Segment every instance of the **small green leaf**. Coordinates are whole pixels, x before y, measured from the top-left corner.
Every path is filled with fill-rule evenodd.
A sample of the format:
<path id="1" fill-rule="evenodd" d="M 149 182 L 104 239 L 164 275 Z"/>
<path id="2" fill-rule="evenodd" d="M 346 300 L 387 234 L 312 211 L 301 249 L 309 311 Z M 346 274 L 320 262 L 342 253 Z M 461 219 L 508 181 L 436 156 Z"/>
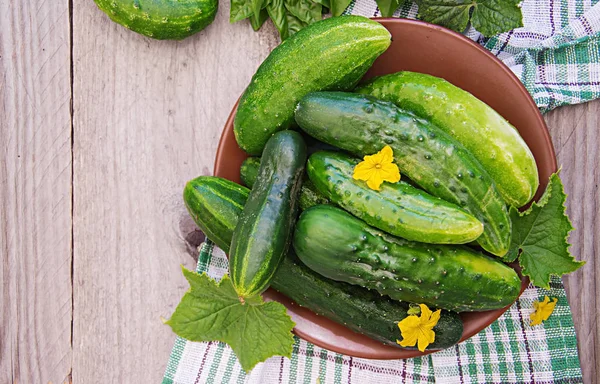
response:
<path id="1" fill-rule="evenodd" d="M 293 35 L 294 34 L 306 26 L 307 24 L 303 22 L 288 12 L 287 15 L 288 28 L 289 32 L 289 36 Z"/>
<path id="2" fill-rule="evenodd" d="M 409 309 L 407 310 L 407 314 L 410 315 L 420 315 L 421 313 L 421 309 L 419 305 L 414 303 L 409 303 Z"/>
<path id="3" fill-rule="evenodd" d="M 509 251 L 504 260 L 508 261 L 515 260 L 521 250 L 520 261 L 523 274 L 529 276 L 533 284 L 539 287 L 549 288 L 550 276 L 554 275 L 561 276 L 566 273 L 572 272 L 584 265 L 585 261 L 576 261 L 569 251 L 570 245 L 567 241 L 568 234 L 574 228 L 565 212 L 566 195 L 560 177 L 555 173 L 551 177 L 547 188 L 539 202 L 533 203 L 529 209 L 521 214 L 515 207 L 510 207 L 510 215 L 512 223 L 512 239 Z"/>
<path id="4" fill-rule="evenodd" d="M 285 2 L 285 6 L 289 13 L 304 23 L 309 24 L 317 21 L 322 18 L 321 10 L 322 12 L 322 6 L 320 3 L 314 2 L 310 0 L 288 0 Z"/>
<path id="5" fill-rule="evenodd" d="M 385 17 L 392 17 L 395 11 L 400 5 L 404 0 L 375 0 L 380 11 L 382 16 Z"/>
<path id="6" fill-rule="evenodd" d="M 191 287 L 183 297 L 172 316 L 166 322 L 178 336 L 194 341 L 222 341 L 230 346 L 238 358 L 243 369 L 249 371 L 257 364 L 274 355 L 291 357 L 293 338 L 291 331 L 295 324 L 286 313 L 286 308 L 278 302 L 264 302 L 260 296 L 250 298 L 241 303 L 227 274 L 217 283 L 205 274 L 201 275 L 183 268 L 183 272 Z"/>
<path id="7" fill-rule="evenodd" d="M 330 7 L 330 0 L 313 0 L 317 3 L 321 4 L 323 8 L 325 8 L 329 9 Z M 323 13 L 329 13 L 324 11 L 326 10 L 324 9 L 322 9 Z"/>
<path id="8" fill-rule="evenodd" d="M 330 9 L 333 16 L 339 16 L 344 12 L 351 2 L 353 0 L 330 0 L 330 5 L 331 5 Z"/>
<path id="9" fill-rule="evenodd" d="M 263 25 L 260 23 L 261 11 L 261 10 L 267 6 L 268 4 L 268 0 L 249 0 L 249 1 L 252 5 L 251 23 L 253 27 L 256 25 Z"/>
<path id="10" fill-rule="evenodd" d="M 264 23 L 268 18 L 269 16 L 267 11 L 266 8 L 261 10 L 258 20 L 258 24 L 255 23 L 255 19 L 254 17 L 250 18 L 251 25 L 254 31 L 258 31 Z"/>
<path id="11" fill-rule="evenodd" d="M 443 26 L 458 32 L 463 32 L 471 21 L 475 29 L 487 37 L 514 29 L 522 26 L 522 16 L 521 11 L 514 0 L 415 0 L 419 8 L 419 18 L 425 21 Z"/>
<path id="12" fill-rule="evenodd" d="M 523 26 L 521 10 L 513 0 L 486 0 L 477 4 L 471 17 L 471 23 L 476 30 L 486 36 L 491 36 Z"/>
<path id="13" fill-rule="evenodd" d="M 268 13 L 271 19 L 278 30 L 282 41 L 286 39 L 289 35 L 289 31 L 287 15 L 283 0 L 272 0 L 267 7 Z"/>
<path id="14" fill-rule="evenodd" d="M 252 2 L 245 0 L 231 0 L 230 15 L 230 23 L 234 23 L 240 21 L 249 17 L 253 14 L 252 6 Z"/>

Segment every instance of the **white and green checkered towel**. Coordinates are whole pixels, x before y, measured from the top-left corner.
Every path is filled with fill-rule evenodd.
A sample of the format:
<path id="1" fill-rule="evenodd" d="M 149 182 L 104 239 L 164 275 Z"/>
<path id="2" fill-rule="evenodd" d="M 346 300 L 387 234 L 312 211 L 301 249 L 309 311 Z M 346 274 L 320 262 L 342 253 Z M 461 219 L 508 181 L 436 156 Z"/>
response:
<path id="1" fill-rule="evenodd" d="M 437 383 L 582 383 L 574 326 L 563 286 L 559 279 L 553 279 L 550 290 L 529 287 L 520 298 L 503 316 L 482 332 L 455 347 L 420 358 L 397 360 L 371 360 L 346 356 L 323 349 L 296 337 L 291 359 L 280 357 L 273 357 L 255 367 L 249 374 L 245 374 L 232 351 L 226 344 L 219 342 L 192 342 L 177 337 L 164 377 L 163 384 L 253 383 L 260 384 L 283 383 L 334 383 L 338 384 Z M 225 253 L 208 241 L 200 247 L 197 272 L 206 272 L 217 280 L 226 273 L 228 264 Z M 554 313 L 543 325 L 531 327 L 529 321 L 533 301 L 543 299 L 544 295 L 559 298 Z"/>

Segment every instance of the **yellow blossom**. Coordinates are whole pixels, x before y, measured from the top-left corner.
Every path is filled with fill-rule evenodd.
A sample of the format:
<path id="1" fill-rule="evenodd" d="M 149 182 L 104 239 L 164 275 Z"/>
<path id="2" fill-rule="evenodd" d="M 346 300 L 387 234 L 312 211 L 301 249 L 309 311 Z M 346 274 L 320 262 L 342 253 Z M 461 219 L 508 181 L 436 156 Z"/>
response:
<path id="1" fill-rule="evenodd" d="M 421 312 L 421 316 L 412 315 L 408 316 L 397 324 L 403 337 L 402 341 L 397 340 L 397 343 L 403 347 L 414 346 L 418 343 L 418 347 L 419 351 L 424 352 L 427 346 L 435 341 L 435 333 L 432 328 L 437 324 L 440 318 L 441 310 L 433 312 L 424 304 L 420 304 Z"/>
<path id="2" fill-rule="evenodd" d="M 387 145 L 379 152 L 370 156 L 369 155 L 365 156 L 363 161 L 356 165 L 354 169 L 353 178 L 357 180 L 362 180 L 367 182 L 368 187 L 374 190 L 379 190 L 384 180 L 393 183 L 400 181 L 400 173 L 397 165 L 393 163 L 393 150 Z"/>
<path id="3" fill-rule="evenodd" d="M 538 325 L 549 318 L 553 311 L 558 300 L 558 298 L 554 298 L 552 303 L 547 295 L 542 302 L 535 301 L 533 304 L 535 311 L 530 316 L 531 321 L 530 325 Z"/>

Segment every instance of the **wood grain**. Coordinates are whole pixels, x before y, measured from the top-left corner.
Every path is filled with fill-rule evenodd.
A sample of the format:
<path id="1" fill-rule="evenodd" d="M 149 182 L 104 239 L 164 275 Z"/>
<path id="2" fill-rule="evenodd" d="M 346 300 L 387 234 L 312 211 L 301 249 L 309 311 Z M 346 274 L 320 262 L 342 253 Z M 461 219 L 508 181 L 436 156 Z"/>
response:
<path id="1" fill-rule="evenodd" d="M 70 33 L 68 1 L 44 1 L 16 2 L 8 0 L 0 0 L 0 251 L 2 259 L 0 281 L 2 301 L 0 313 L 0 383 L 35 383 L 68 381 L 71 369 L 71 329 L 72 311 L 71 266 L 71 150 L 70 93 Z"/>
<path id="2" fill-rule="evenodd" d="M 600 190 L 598 186 L 600 178 L 600 136 L 598 132 L 600 111 L 600 100 L 585 104 L 561 108 L 545 116 L 557 155 L 558 165 L 562 166 L 561 177 L 568 195 L 567 210 L 576 230 L 571 233 L 570 241 L 573 245 L 570 250 L 577 258 L 588 262 L 585 266 L 574 273 L 567 275 L 564 279 L 577 333 L 579 352 L 583 376 L 586 383 L 595 383 L 600 372 L 600 325 L 597 320 L 600 314 L 600 284 L 595 283 L 600 273 L 600 262 L 596 259 L 600 252 Z"/>
<path id="3" fill-rule="evenodd" d="M 228 21 L 228 2 L 222 2 L 216 21 L 204 31 L 182 42 L 163 42 L 147 39 L 113 23 L 88 0 L 74 0 L 74 8 L 74 274 L 74 340 L 73 381 L 79 383 L 158 383 L 163 373 L 175 338 L 170 328 L 162 324 L 160 316 L 169 317 L 188 286 L 180 272 L 180 264 L 194 268 L 185 237 L 195 228 L 188 221 L 181 195 L 186 181 L 201 174 L 210 174 L 221 129 L 234 102 L 241 93 L 259 64 L 277 43 L 273 29 L 254 34 L 247 23 L 230 25 Z"/>

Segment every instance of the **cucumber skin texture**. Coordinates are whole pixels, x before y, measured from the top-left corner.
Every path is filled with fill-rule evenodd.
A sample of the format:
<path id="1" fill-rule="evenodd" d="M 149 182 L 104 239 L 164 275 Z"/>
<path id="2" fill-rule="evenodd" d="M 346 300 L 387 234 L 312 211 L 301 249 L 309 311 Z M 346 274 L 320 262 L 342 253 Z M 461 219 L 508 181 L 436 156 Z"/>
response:
<path id="1" fill-rule="evenodd" d="M 286 257 L 282 261 L 271 283 L 271 287 L 285 295 L 299 305 L 367 336 L 386 344 L 401 348 L 396 342 L 400 335 L 396 322 L 407 316 L 408 304 L 391 300 L 387 297 L 357 286 L 324 278 L 304 265 L 299 261 L 290 246 Z M 202 199 L 194 199 L 192 204 L 185 203 L 193 218 L 209 239 L 217 244 L 224 252 L 228 253 L 233 233 L 249 194 L 250 190 L 231 181 L 217 177 L 205 176 L 192 180 L 188 184 L 193 184 L 196 190 L 204 194 Z M 429 345 L 427 349 L 438 349 L 450 347 L 458 342 L 463 332 L 462 322 L 457 314 L 442 310 L 441 318 L 434 329 L 436 333 L 435 342 Z"/>
<path id="2" fill-rule="evenodd" d="M 521 282 L 516 272 L 496 259 L 488 257 L 465 246 L 453 245 L 437 245 L 414 242 L 391 236 L 370 226 L 341 209 L 325 205 L 310 208 L 302 213 L 296 225 L 293 243 L 294 250 L 301 261 L 314 271 L 333 280 L 346 282 L 375 290 L 396 300 L 422 303 L 456 312 L 492 310 L 505 307 L 515 301 L 520 292 Z"/>
<path id="3" fill-rule="evenodd" d="M 252 155 L 259 155 L 270 136 L 276 132 L 290 128 L 294 122 L 293 113 L 299 99 L 309 92 L 323 89 L 344 90 L 352 89 L 370 67 L 376 58 L 387 49 L 390 44 L 391 35 L 381 24 L 360 16 L 340 16 L 318 21 L 304 28 L 286 40 L 272 51 L 265 61 L 261 64 L 241 98 L 234 120 L 234 132 L 237 142 L 241 149 Z"/>
<path id="4" fill-rule="evenodd" d="M 245 159 L 240 168 L 240 177 L 242 184 L 246 186 L 251 189 L 258 175 L 258 171 L 260 166 L 260 157 L 249 157 Z"/>
<path id="5" fill-rule="evenodd" d="M 133 31 L 158 40 L 181 40 L 198 32 L 203 29 L 214 21 L 218 8 L 218 0 L 192 0 L 185 2 L 173 0 L 94 0 L 99 9 L 106 13 L 111 20 Z"/>
<path id="6" fill-rule="evenodd" d="M 410 111 L 423 118 L 427 119 L 463 144 L 483 166 L 494 181 L 500 194 L 509 205 L 521 207 L 531 200 L 539 186 L 538 170 L 535 159 L 529 148 L 516 129 L 492 108 L 471 94 L 438 77 L 414 72 L 400 72 L 372 79 L 355 92 L 371 95 L 379 99 L 392 102 L 401 108 Z"/>
<path id="7" fill-rule="evenodd" d="M 323 195 L 334 203 L 370 225 L 391 234 L 409 240 L 435 244 L 464 244 L 476 240 L 483 232 L 483 225 L 474 217 L 454 204 L 442 200 L 401 181 L 397 183 L 383 183 L 379 191 L 371 190 L 364 181 L 353 180 L 353 168 L 361 161 L 345 154 L 321 151 L 310 156 L 306 167 L 310 180 Z"/>
<path id="8" fill-rule="evenodd" d="M 337 92 L 316 92 L 308 95 L 301 100 L 295 112 L 296 121 L 304 131 L 322 141 L 333 144 L 358 156 L 372 155 L 388 145 L 393 149 L 395 161 L 401 172 L 426 191 L 435 196 L 460 206 L 477 218 L 484 226 L 484 231 L 477 241 L 485 250 L 497 256 L 502 256 L 506 254 L 510 244 L 511 232 L 511 223 L 505 203 L 497 191 L 491 178 L 474 157 L 461 144 L 429 122 L 400 109 L 390 102 L 381 101 L 367 95 Z"/>
<path id="9" fill-rule="evenodd" d="M 272 136 L 267 143 L 261 162 L 256 181 L 245 205 L 233 235 L 229 260 L 229 271 L 233 286 L 240 297 L 252 297 L 266 290 L 277 268 L 284 256 L 290 244 L 298 209 L 297 198 L 306 160 L 306 146 L 300 134 L 294 131 L 283 131 Z"/>
<path id="10" fill-rule="evenodd" d="M 313 206 L 321 204 L 327 204 L 331 202 L 318 191 L 310 180 L 306 178 L 303 180 L 299 196 L 299 204 L 300 210 L 305 210 Z M 252 188 L 256 179 L 261 158 L 251 157 L 244 161 L 240 169 L 240 177 L 244 185 L 250 188 Z"/>

